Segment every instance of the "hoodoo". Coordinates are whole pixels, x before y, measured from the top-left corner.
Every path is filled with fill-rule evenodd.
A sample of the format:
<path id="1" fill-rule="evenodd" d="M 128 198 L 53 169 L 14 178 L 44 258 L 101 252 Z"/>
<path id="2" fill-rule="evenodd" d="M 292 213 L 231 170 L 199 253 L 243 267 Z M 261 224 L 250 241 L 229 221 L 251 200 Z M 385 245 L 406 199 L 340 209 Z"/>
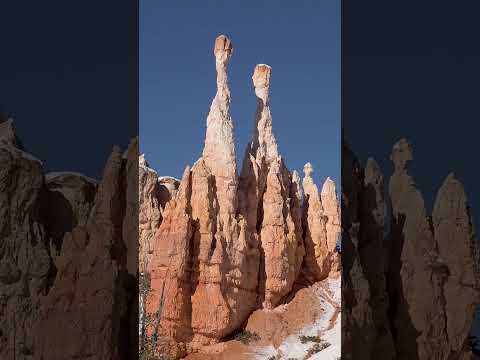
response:
<path id="1" fill-rule="evenodd" d="M 254 135 L 246 150 L 240 177 L 237 173 L 234 137 L 234 126 L 230 113 L 230 91 L 228 86 L 227 67 L 233 52 L 232 42 L 223 34 L 215 40 L 214 51 L 217 74 L 217 90 L 207 118 L 206 135 L 202 155 L 191 168 L 186 169 L 178 190 L 166 204 L 161 214 L 161 223 L 150 242 L 153 249 L 147 268 L 151 281 L 146 302 L 147 336 L 156 354 L 176 358 L 219 342 L 242 329 L 253 311 L 264 308 L 272 309 L 294 296 L 295 285 L 304 264 L 304 229 L 310 224 L 302 224 L 303 208 L 303 193 L 298 174 L 290 172 L 281 156 L 273 133 L 269 97 L 272 70 L 270 66 L 262 64 L 256 66 L 252 78 L 258 102 L 256 114 Z M 324 196 L 332 203 L 330 223 L 334 226 L 339 222 L 334 186 L 328 185 Z M 326 238 L 327 231 L 322 221 L 322 232 Z M 140 214 L 152 213 L 152 209 L 148 209 Z M 147 200 L 149 195 L 139 191 Z"/>
<path id="2" fill-rule="evenodd" d="M 358 357 L 373 359 L 380 355 L 385 359 L 471 359 L 471 349 L 468 343 L 476 306 L 479 300 L 478 245 L 474 234 L 465 192 L 462 184 L 451 173 L 440 188 L 434 203 L 432 215 L 428 214 L 423 196 L 409 172 L 408 163 L 413 160 L 413 148 L 406 139 L 400 139 L 393 147 L 391 155 L 394 171 L 390 178 L 388 197 L 384 195 L 382 174 L 379 165 L 372 159 L 368 159 L 364 170 L 347 145 L 343 144 L 342 172 L 349 181 L 342 187 L 344 203 L 342 210 L 342 247 L 349 248 L 344 257 L 342 293 L 346 299 L 342 323 L 348 331 L 343 333 L 342 345 L 346 351 L 348 360 Z M 386 204 L 390 204 L 390 211 L 386 212 Z M 390 225 L 387 234 L 386 225 Z"/>

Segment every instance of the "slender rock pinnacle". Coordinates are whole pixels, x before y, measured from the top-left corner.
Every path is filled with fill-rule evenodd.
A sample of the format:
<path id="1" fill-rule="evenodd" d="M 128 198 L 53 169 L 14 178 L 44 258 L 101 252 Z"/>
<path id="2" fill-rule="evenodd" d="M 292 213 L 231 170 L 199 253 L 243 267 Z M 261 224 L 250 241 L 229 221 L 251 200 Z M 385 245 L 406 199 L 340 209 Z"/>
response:
<path id="1" fill-rule="evenodd" d="M 305 246 L 305 272 L 307 279 L 313 282 L 321 280 L 327 277 L 331 270 L 335 260 L 335 256 L 334 252 L 337 229 L 336 224 L 338 222 L 338 216 L 333 217 L 332 214 L 327 218 L 322 203 L 322 198 L 317 186 L 312 179 L 313 167 L 309 162 L 304 165 L 304 173 L 303 186 L 305 195 L 304 220 L 304 225 L 307 231 L 304 238 Z M 329 198 L 330 207 L 335 208 L 335 201 Z M 330 219 L 328 230 L 330 230 L 330 236 L 328 236 L 327 223 Z M 336 213 L 333 209 L 329 213 Z"/>
<path id="2" fill-rule="evenodd" d="M 192 168 L 192 182 L 191 215 L 196 226 L 193 236 L 193 245 L 192 277 L 196 286 L 192 286 L 191 305 L 191 324 L 194 334 L 191 343 L 193 347 L 200 346 L 213 342 L 229 334 L 241 325 L 256 305 L 259 255 L 257 245 L 245 232 L 245 225 L 242 219 L 237 219 L 237 197 L 238 183 L 234 142 L 234 128 L 230 113 L 230 96 L 226 70 L 233 48 L 229 39 L 223 35 L 216 38 L 214 50 L 217 74 L 217 92 L 211 106 L 207 121 L 207 132 L 202 156 Z"/>
<path id="3" fill-rule="evenodd" d="M 231 41 L 225 35 L 221 35 L 215 40 L 214 52 L 216 60 L 217 80 L 217 93 L 211 105 L 210 112 L 207 118 L 207 126 L 205 142 L 202 157 L 206 167 L 210 170 L 212 175 L 216 178 L 216 185 L 221 212 L 234 213 L 236 198 L 237 182 L 235 149 L 234 142 L 234 128 L 232 119 L 230 113 L 230 92 L 228 86 L 227 71 L 227 66 L 233 50 Z"/>
<path id="4" fill-rule="evenodd" d="M 304 166 L 304 171 L 305 177 L 307 177 L 311 178 L 311 176 L 313 173 L 313 167 L 311 163 L 309 162 L 307 162 Z"/>
<path id="5" fill-rule="evenodd" d="M 257 154 L 257 161 L 263 158 L 266 163 L 269 164 L 280 155 L 278 153 L 278 148 L 272 129 L 272 118 L 269 105 L 269 90 L 271 74 L 272 69 L 269 65 L 259 64 L 255 68 L 252 78 L 255 89 L 255 93 L 258 99 L 255 124 L 255 134 L 252 148 Z"/>

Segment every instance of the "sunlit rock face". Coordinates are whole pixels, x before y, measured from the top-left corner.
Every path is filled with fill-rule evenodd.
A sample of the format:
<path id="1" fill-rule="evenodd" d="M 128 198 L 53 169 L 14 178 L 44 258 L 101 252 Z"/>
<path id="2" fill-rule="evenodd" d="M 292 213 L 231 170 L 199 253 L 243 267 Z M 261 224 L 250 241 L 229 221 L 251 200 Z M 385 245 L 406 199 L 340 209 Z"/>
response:
<path id="1" fill-rule="evenodd" d="M 253 137 L 247 147 L 239 176 L 237 171 L 233 121 L 230 112 L 230 91 L 228 85 L 227 66 L 233 53 L 233 43 L 222 34 L 215 40 L 214 51 L 217 74 L 217 91 L 211 105 L 207 119 L 205 140 L 202 155 L 191 167 L 187 167 L 177 190 L 169 192 L 170 198 L 161 211 L 161 223 L 150 240 L 152 251 L 146 271 L 151 280 L 145 303 L 145 319 L 152 319 L 146 327 L 146 343 L 151 343 L 155 354 L 177 358 L 219 343 L 241 329 L 256 309 L 272 310 L 293 298 L 298 287 L 297 278 L 307 272 L 304 232 L 311 224 L 302 221 L 308 212 L 305 207 L 309 200 L 297 172 L 290 172 L 279 153 L 273 130 L 269 94 L 273 68 L 262 63 L 254 68 L 252 79 L 257 101 Z M 321 231 L 325 241 L 317 246 L 327 253 L 335 250 L 328 243 L 338 236 L 339 214 L 334 185 L 328 179 L 323 195 L 328 206 L 328 213 L 310 212 L 311 222 L 318 215 L 321 219 Z M 151 194 L 156 183 L 145 180 L 142 186 L 149 186 L 149 190 L 140 190 L 145 204 L 141 224 L 149 224 L 149 214 L 156 216 Z M 330 270 L 310 279 L 309 285 L 329 277 Z M 321 203 L 321 194 L 317 191 L 316 200 Z M 329 265 L 334 262 L 332 254 Z"/>

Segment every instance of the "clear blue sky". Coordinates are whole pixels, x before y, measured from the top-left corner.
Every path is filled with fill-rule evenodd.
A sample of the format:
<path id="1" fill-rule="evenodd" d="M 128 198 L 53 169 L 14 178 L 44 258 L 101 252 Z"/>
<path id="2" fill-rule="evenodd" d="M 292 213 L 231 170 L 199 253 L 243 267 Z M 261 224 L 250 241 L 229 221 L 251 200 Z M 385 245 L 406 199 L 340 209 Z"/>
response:
<path id="1" fill-rule="evenodd" d="M 245 148 L 253 131 L 256 100 L 251 78 L 256 63 L 266 63 L 272 66 L 271 105 L 274 132 L 281 152 L 289 168 L 299 170 L 303 177 L 303 166 L 308 160 L 314 165 L 316 182 L 320 186 L 328 175 L 339 185 L 340 171 L 340 0 L 302 1 L 174 1 L 143 0 L 140 4 L 140 136 L 141 148 L 150 164 L 159 174 L 179 177 L 187 164 L 192 165 L 201 154 L 205 134 L 206 120 L 211 102 L 215 94 L 215 62 L 212 49 L 215 37 L 223 33 L 231 38 L 235 50 L 229 65 L 229 80 L 232 97 L 231 112 L 235 127 L 237 162 L 240 169 Z"/>

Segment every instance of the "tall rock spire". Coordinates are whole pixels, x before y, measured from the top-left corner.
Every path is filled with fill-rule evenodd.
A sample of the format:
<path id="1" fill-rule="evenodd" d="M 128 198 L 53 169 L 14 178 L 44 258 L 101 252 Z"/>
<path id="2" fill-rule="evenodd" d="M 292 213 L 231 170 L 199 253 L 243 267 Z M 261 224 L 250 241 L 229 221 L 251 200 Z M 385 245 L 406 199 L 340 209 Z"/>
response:
<path id="1" fill-rule="evenodd" d="M 240 212 L 247 221 L 248 234 L 252 243 L 259 243 L 262 255 L 260 262 L 259 289 L 259 301 L 265 308 L 272 308 L 281 302 L 284 297 L 288 295 L 299 272 L 304 252 L 301 230 L 300 191 L 296 183 L 292 185 L 292 177 L 278 151 L 278 147 L 272 129 L 272 118 L 269 105 L 269 91 L 272 68 L 268 65 L 260 64 L 255 67 L 252 78 L 258 102 L 255 120 L 255 128 L 253 140 L 247 147 L 242 169 L 240 183 Z"/>
<path id="2" fill-rule="evenodd" d="M 435 263 L 438 272 L 444 272 L 442 296 L 444 305 L 444 318 L 446 337 L 449 343 L 450 357 L 465 351 L 464 346 L 471 328 L 476 306 L 479 300 L 478 281 L 476 271 L 478 265 L 476 253 L 477 242 L 475 238 L 466 194 L 462 183 L 451 173 L 447 177 L 439 190 L 435 201 L 432 218 L 438 253 Z"/>
<path id="3" fill-rule="evenodd" d="M 227 72 L 227 66 L 233 51 L 233 47 L 231 41 L 224 35 L 220 35 L 215 39 L 214 53 L 216 61 L 217 81 L 217 90 L 216 95 L 212 102 L 207 120 L 207 126 L 205 142 L 202 157 L 205 164 L 212 174 L 216 179 L 216 185 L 221 213 L 226 212 L 233 213 L 236 205 L 237 175 L 236 172 L 236 161 L 234 141 L 234 128 L 232 119 L 230 113 L 230 93 L 228 85 Z"/>
<path id="4" fill-rule="evenodd" d="M 231 42 L 226 36 L 222 35 L 216 38 L 214 50 L 217 74 L 217 92 L 211 106 L 207 121 L 207 131 L 202 158 L 198 160 L 192 168 L 192 193 L 191 208 L 195 229 L 193 236 L 193 248 L 192 277 L 194 284 L 191 299 L 192 318 L 191 325 L 195 335 L 192 341 L 192 346 L 201 346 L 226 336 L 243 323 L 256 304 L 256 295 L 259 255 L 256 243 L 246 234 L 245 221 L 237 218 L 237 196 L 238 180 L 236 170 L 236 161 L 234 144 L 233 123 L 229 112 L 230 100 L 226 68 L 233 50 Z"/>
<path id="5" fill-rule="evenodd" d="M 394 165 L 394 172 L 390 179 L 389 188 L 392 210 L 391 256 L 401 260 L 391 265 L 389 287 L 400 294 L 393 305 L 397 310 L 395 316 L 394 323 L 398 332 L 396 339 L 397 352 L 400 358 L 412 358 L 425 359 L 440 358 L 444 355 L 445 339 L 445 327 L 442 321 L 431 321 L 435 316 L 443 311 L 443 306 L 440 294 L 441 288 L 442 276 L 435 271 L 434 267 L 428 265 L 430 256 L 435 258 L 436 246 L 431 224 L 428 218 L 422 193 L 416 187 L 414 179 L 408 172 L 407 162 L 413 160 L 413 150 L 407 139 L 401 139 L 394 146 L 390 157 Z"/>
<path id="6" fill-rule="evenodd" d="M 332 194 L 335 190 L 328 182 L 325 187 L 324 196 L 329 201 L 329 217 L 325 214 L 325 210 L 322 204 L 322 195 L 319 191 L 312 177 L 314 169 L 309 161 L 304 167 L 304 173 L 303 186 L 305 195 L 304 208 L 304 218 L 303 223 L 305 230 L 305 236 L 304 240 L 305 246 L 305 274 L 308 280 L 313 282 L 325 279 L 329 274 L 336 259 L 335 250 L 335 246 L 337 230 L 334 223 L 338 222 L 337 218 L 337 214 L 334 209 L 339 207 L 334 204 L 335 200 L 331 198 Z M 330 219 L 331 223 L 330 232 L 330 240 L 328 236 L 327 223 Z M 329 246 L 329 240 L 333 243 Z"/>
<path id="7" fill-rule="evenodd" d="M 255 67 L 252 79 L 258 101 L 255 119 L 254 134 L 251 142 L 247 145 L 241 171 L 240 190 L 241 194 L 240 199 L 240 209 L 246 218 L 249 225 L 256 227 L 257 218 L 257 214 L 265 188 L 270 164 L 279 157 L 277 144 L 272 129 L 272 118 L 269 106 L 269 91 L 272 68 L 265 64 L 259 64 Z"/>
<path id="8" fill-rule="evenodd" d="M 321 192 L 321 199 L 322 205 L 324 212 L 324 216 L 326 216 L 326 222 L 327 240 L 328 250 L 331 252 L 335 251 L 336 244 L 341 230 L 340 227 L 340 211 L 336 193 L 336 189 L 335 184 L 328 176 L 323 185 Z"/>
<path id="9" fill-rule="evenodd" d="M 216 38 L 214 50 L 217 74 L 217 91 L 208 116 L 205 142 L 202 156 L 185 174 L 180 191 L 166 204 L 161 225 L 155 236 L 153 259 L 149 264 L 151 279 L 151 294 L 146 302 L 146 314 L 157 319 L 154 325 L 147 327 L 147 336 L 156 336 L 156 349 L 177 358 L 186 350 L 193 351 L 226 338 L 243 326 L 251 313 L 258 307 L 273 308 L 290 298 L 295 290 L 294 285 L 301 271 L 305 251 L 302 226 L 303 200 L 300 178 L 297 173 L 290 173 L 278 151 L 278 147 L 272 129 L 272 118 L 269 106 L 270 66 L 262 64 L 256 66 L 252 78 L 258 103 L 255 119 L 254 137 L 247 148 L 240 178 L 237 178 L 233 123 L 230 114 L 230 94 L 227 78 L 227 66 L 233 50 L 230 40 L 223 35 Z M 323 217 L 320 218 L 323 240 L 327 238 Z M 176 347 L 164 345 L 170 342 L 184 345 Z M 331 195 L 332 186 L 327 186 L 326 197 Z M 316 198 L 321 207 L 320 193 L 316 189 Z M 311 212 L 312 218 L 320 214 Z"/>
<path id="10" fill-rule="evenodd" d="M 255 134 L 252 145 L 253 151 L 257 153 L 257 158 L 262 157 L 265 161 L 268 164 L 279 156 L 277 144 L 272 129 L 272 118 L 269 103 L 269 93 L 271 73 L 272 69 L 269 65 L 263 64 L 258 64 L 255 68 L 252 78 L 255 89 L 255 93 L 258 99 L 255 123 Z"/>

